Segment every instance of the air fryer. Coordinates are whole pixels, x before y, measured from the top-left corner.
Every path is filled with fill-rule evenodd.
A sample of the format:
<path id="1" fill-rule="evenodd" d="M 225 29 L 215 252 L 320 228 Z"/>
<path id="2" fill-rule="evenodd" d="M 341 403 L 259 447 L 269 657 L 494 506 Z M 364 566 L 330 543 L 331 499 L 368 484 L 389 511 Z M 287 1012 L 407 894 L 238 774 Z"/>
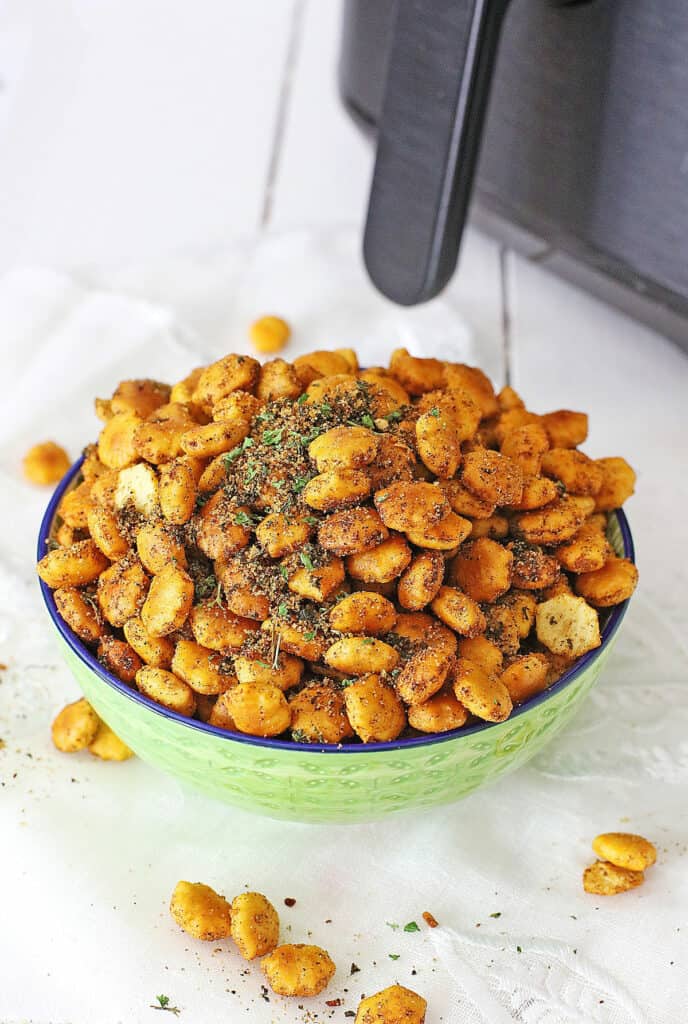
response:
<path id="1" fill-rule="evenodd" d="M 688 6 L 679 0 L 647 5 L 646 0 L 591 0 L 587 3 L 556 3 L 538 0 L 346 0 L 340 70 L 340 90 L 351 113 L 378 141 L 363 247 L 366 266 L 375 285 L 392 300 L 409 306 L 439 294 L 454 273 L 467 215 L 503 240 L 688 345 L 688 62 L 685 57 L 688 34 Z"/>

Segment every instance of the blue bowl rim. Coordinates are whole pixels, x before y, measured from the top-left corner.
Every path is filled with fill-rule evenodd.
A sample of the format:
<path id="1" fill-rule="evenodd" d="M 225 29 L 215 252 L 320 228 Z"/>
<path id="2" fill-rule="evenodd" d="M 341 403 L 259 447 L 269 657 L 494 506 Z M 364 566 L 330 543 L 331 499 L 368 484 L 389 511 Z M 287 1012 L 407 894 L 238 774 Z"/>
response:
<path id="1" fill-rule="evenodd" d="M 42 595 L 49 614 L 60 635 L 72 652 L 101 680 L 123 695 L 166 719 L 224 740 L 272 750 L 276 749 L 309 754 L 362 754 L 431 746 L 473 735 L 506 725 L 557 695 L 582 674 L 601 655 L 616 633 L 626 612 L 629 600 L 613 607 L 602 630 L 602 643 L 599 647 L 585 654 L 550 687 L 527 702 L 516 707 L 508 719 L 501 723 L 485 722 L 441 733 L 366 744 L 298 744 L 290 740 L 257 737 L 222 729 L 181 715 L 160 705 L 133 689 L 107 670 L 71 630 L 60 616 L 51 589 L 39 578 Z M 45 553 L 59 503 L 64 493 L 80 470 L 83 460 L 83 455 L 68 471 L 57 486 L 48 504 L 39 529 L 37 555 L 39 561 Z M 615 511 L 622 538 L 624 556 L 635 563 L 635 550 L 628 521 L 623 511 L 619 508 Z"/>

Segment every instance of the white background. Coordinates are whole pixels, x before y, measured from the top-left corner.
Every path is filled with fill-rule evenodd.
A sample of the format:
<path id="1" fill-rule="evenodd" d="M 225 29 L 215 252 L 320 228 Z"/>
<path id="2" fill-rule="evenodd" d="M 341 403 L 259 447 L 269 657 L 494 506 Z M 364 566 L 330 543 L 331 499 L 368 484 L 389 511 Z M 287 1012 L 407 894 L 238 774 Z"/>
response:
<path id="1" fill-rule="evenodd" d="M 688 717 L 686 698 L 686 395 L 688 361 L 673 345 L 492 242 L 471 232 L 447 299 L 472 330 L 479 359 L 501 384 L 507 374 L 535 409 L 584 406 L 591 414 L 590 454 L 625 454 L 639 470 L 638 494 L 629 505 L 643 579 L 613 663 L 586 710 L 554 752 L 493 790 L 415 820 L 343 829 L 278 825 L 204 801 L 137 762 L 115 766 L 56 756 L 47 738 L 51 712 L 76 692 L 48 637 L 25 629 L 37 606 L 29 546 L 44 496 L 30 492 L 18 479 L 16 417 L 23 417 L 22 440 L 38 430 L 41 406 L 54 399 L 55 375 L 27 385 L 31 347 L 0 336 L 4 386 L 24 397 L 4 419 L 0 657 L 9 667 L 0 684 L 0 859 L 3 887 L 0 939 L 0 1023 L 161 1022 L 148 1005 L 159 991 L 180 1005 L 183 1024 L 232 1020 L 306 1020 L 305 1011 L 260 999 L 258 973 L 243 978 L 237 957 L 186 941 L 169 923 L 164 905 L 178 877 L 200 878 L 230 893 L 247 885 L 299 901 L 288 920 L 330 948 L 341 969 L 332 993 L 349 999 L 331 1018 L 340 1021 L 356 997 L 398 977 L 430 998 L 428 1021 L 642 1022 L 676 1024 L 685 1018 Z M 141 268 L 161 268 L 179 254 L 199 263 L 258 232 L 362 223 L 372 152 L 338 105 L 335 78 L 340 13 L 333 0 L 0 0 L 0 270 L 7 288 L 15 268 L 74 268 L 134 286 Z M 578 881 L 594 834 L 622 823 L 657 840 L 661 859 L 641 890 L 604 903 L 583 895 Z M 384 923 L 414 919 L 428 906 L 447 925 L 436 934 L 398 938 Z M 361 963 L 360 983 L 343 995 L 350 960 Z M 487 932 L 495 944 L 476 952 L 470 936 Z M 70 433 L 68 410 L 52 431 L 58 440 Z M 537 994 L 512 1007 L 527 978 Z M 306 1004 L 310 1013 L 328 1013 L 321 1000 Z"/>

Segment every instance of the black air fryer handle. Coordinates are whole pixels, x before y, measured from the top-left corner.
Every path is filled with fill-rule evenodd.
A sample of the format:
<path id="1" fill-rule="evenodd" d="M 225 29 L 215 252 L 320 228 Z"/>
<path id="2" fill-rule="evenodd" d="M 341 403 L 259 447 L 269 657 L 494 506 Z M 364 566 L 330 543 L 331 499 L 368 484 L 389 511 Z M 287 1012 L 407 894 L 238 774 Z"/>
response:
<path id="1" fill-rule="evenodd" d="M 365 232 L 364 253 L 366 265 L 373 282 L 386 296 L 400 304 L 411 305 L 428 300 L 438 294 L 451 277 L 456 264 L 480 142 L 481 133 L 501 24 L 509 0 L 399 0 L 381 117 L 378 128 L 377 153 Z"/>

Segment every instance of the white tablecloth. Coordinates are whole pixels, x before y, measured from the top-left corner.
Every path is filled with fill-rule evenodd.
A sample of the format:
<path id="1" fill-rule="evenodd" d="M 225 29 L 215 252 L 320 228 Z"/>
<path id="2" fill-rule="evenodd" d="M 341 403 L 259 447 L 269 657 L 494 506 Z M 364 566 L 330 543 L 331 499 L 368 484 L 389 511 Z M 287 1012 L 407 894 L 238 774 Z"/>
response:
<path id="1" fill-rule="evenodd" d="M 48 727 L 55 710 L 78 694 L 75 682 L 61 662 L 43 610 L 33 570 L 36 529 L 48 495 L 22 482 L 18 462 L 29 444 L 48 437 L 66 445 L 74 457 L 98 429 L 90 400 L 109 393 L 121 377 L 144 375 L 173 380 L 198 363 L 227 350 L 247 349 L 244 327 L 258 313 L 277 312 L 291 319 L 297 332 L 291 351 L 354 344 L 370 364 L 400 342 L 480 362 L 468 331 L 441 301 L 414 312 L 400 312 L 372 295 L 351 255 L 353 240 L 347 233 L 324 240 L 296 235 L 192 264 L 110 277 L 106 284 L 37 270 L 16 271 L 0 282 L 0 332 L 4 391 L 0 411 L 0 469 L 3 491 L 0 525 L 0 700 L 0 862 L 3 890 L 0 941 L 0 1024 L 162 1023 L 150 1005 L 168 994 L 183 1023 L 343 1021 L 361 997 L 397 980 L 428 998 L 428 1024 L 678 1024 L 687 1019 L 688 707 L 686 681 L 684 528 L 686 483 L 671 467 L 670 441 L 657 420 L 634 425 L 625 455 L 640 469 L 639 487 L 656 489 L 629 503 L 643 577 L 609 667 L 578 717 L 564 735 L 519 773 L 453 806 L 364 826 L 309 826 L 264 820 L 209 801 L 134 759 L 124 764 L 100 763 L 86 754 L 67 757 L 52 749 Z M 313 941 L 327 947 L 339 967 L 324 996 L 291 1002 L 263 992 L 259 967 L 242 962 L 230 944 L 191 941 L 174 926 L 165 907 L 178 878 L 205 881 L 230 897 L 246 887 L 267 893 L 281 912 L 284 941 Z M 585 895 L 580 873 L 593 858 L 589 842 L 597 832 L 614 829 L 636 830 L 657 842 L 660 857 L 641 888 L 613 899 Z M 686 422 L 684 409 L 671 408 L 667 423 Z M 420 915 L 431 910 L 441 927 L 429 930 Z M 671 563 L 663 578 L 651 566 Z M 417 920 L 420 932 L 402 930 Z"/>

